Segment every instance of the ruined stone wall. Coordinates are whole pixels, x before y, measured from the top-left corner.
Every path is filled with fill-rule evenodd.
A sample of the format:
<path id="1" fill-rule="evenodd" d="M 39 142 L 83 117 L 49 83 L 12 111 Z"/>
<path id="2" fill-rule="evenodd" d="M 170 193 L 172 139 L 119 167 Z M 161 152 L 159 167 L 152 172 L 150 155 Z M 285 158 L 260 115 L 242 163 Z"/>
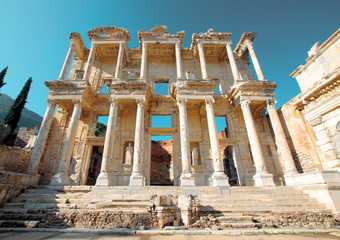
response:
<path id="1" fill-rule="evenodd" d="M 62 149 L 62 145 L 67 125 L 68 121 L 66 113 L 59 109 L 56 113 L 52 122 L 51 128 L 47 139 L 44 151 L 39 167 L 38 171 L 41 176 L 40 181 L 41 184 L 48 184 L 51 178 L 55 173 L 57 169 Z"/>
<path id="2" fill-rule="evenodd" d="M 288 103 L 282 106 L 280 114 L 282 124 L 284 128 L 290 147 L 294 159 L 297 167 L 299 171 L 305 172 L 309 172 L 320 169 L 321 165 L 319 157 L 316 149 L 315 140 L 312 134 L 312 130 L 306 123 L 303 117 L 301 112 L 295 109 L 291 104 Z"/>
<path id="3" fill-rule="evenodd" d="M 0 145 L 0 170 L 10 171 L 20 173 L 26 173 L 29 163 L 31 155 L 31 150 L 27 149 L 23 149 L 18 147 L 13 147 L 2 145 Z"/>
<path id="4" fill-rule="evenodd" d="M 316 53 L 314 54 L 310 50 L 311 57 L 307 59 L 307 64 L 305 69 L 300 73 L 295 76 L 302 92 L 303 92 L 317 84 L 319 84 L 323 81 L 325 76 L 334 71 L 339 67 L 339 58 L 340 38 L 338 37 L 331 45 L 323 47 L 322 49 L 315 49 Z M 328 44 L 327 42 L 323 44 Z"/>

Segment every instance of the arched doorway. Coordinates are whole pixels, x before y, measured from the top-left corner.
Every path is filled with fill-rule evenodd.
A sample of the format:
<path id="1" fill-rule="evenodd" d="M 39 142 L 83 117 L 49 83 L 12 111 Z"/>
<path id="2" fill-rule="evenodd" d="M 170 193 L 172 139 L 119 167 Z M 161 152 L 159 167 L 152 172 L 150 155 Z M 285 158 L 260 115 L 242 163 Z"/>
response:
<path id="1" fill-rule="evenodd" d="M 224 150 L 224 154 L 223 158 L 224 168 L 225 173 L 228 177 L 229 181 L 229 183 L 231 186 L 235 186 L 239 185 L 239 180 L 237 170 L 235 166 L 233 150 L 233 146 L 228 145 Z"/>

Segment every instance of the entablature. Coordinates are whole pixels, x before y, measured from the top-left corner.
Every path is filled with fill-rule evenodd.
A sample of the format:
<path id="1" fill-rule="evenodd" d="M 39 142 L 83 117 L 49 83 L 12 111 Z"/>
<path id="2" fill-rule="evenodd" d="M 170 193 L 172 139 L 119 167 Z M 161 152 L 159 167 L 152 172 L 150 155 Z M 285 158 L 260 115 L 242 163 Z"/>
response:
<path id="1" fill-rule="evenodd" d="M 247 100 L 251 102 L 259 102 L 274 101 L 275 97 L 274 91 L 276 87 L 275 83 L 271 81 L 258 81 L 250 80 L 252 81 L 248 81 L 240 82 L 234 86 L 228 94 L 228 98 L 230 103 L 240 103 L 240 101 Z"/>

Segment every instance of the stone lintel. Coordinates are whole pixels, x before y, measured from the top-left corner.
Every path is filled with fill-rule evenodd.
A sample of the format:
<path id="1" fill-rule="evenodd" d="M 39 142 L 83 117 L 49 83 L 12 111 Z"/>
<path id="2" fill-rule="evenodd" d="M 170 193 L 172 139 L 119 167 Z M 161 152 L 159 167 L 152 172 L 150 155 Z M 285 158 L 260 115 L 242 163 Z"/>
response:
<path id="1" fill-rule="evenodd" d="M 277 85 L 273 82 L 269 81 L 256 81 L 252 80 L 250 81 L 244 82 L 234 86 L 228 94 L 228 98 L 230 102 L 235 102 L 240 101 L 241 98 L 247 98 L 252 99 L 258 101 L 267 101 L 275 98 L 274 91 Z"/>

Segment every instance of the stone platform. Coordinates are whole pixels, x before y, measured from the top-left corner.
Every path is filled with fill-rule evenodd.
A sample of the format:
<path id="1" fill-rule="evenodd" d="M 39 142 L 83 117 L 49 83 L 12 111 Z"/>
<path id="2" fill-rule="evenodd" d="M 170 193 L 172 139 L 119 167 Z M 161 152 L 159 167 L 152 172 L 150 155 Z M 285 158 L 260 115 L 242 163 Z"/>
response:
<path id="1" fill-rule="evenodd" d="M 30 189 L 5 205 L 0 211 L 0 227 L 52 227 L 63 228 L 67 227 L 86 228 L 113 228 L 122 227 L 127 228 L 144 227 L 148 228 L 184 225 L 188 228 L 243 229 L 254 229 L 270 227 L 303 227 L 332 228 L 335 223 L 333 214 L 325 206 L 298 189 L 291 187 L 175 187 L 154 186 L 138 187 L 110 187 L 68 186 L 60 187 L 43 186 Z"/>

